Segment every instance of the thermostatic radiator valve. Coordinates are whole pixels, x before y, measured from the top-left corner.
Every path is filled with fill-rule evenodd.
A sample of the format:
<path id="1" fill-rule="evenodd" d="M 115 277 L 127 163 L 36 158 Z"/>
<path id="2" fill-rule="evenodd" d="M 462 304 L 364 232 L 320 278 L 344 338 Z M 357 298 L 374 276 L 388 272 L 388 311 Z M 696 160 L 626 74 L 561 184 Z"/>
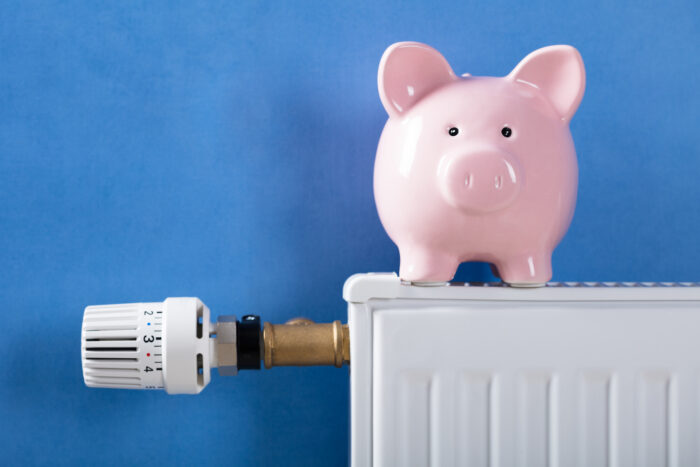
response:
<path id="1" fill-rule="evenodd" d="M 245 315 L 239 321 L 232 315 L 220 315 L 216 322 L 210 322 L 210 310 L 198 298 L 169 298 L 162 302 L 91 306 L 86 308 L 83 317 L 81 350 L 84 381 L 88 387 L 135 389 L 163 389 L 170 394 L 197 394 L 211 381 L 211 368 L 217 368 L 220 375 L 233 376 L 240 370 L 259 370 L 263 360 L 266 368 L 286 366 L 332 365 L 338 367 L 349 362 L 349 328 L 338 321 L 331 323 L 317 323 L 301 318 L 279 325 L 264 323 L 264 332 L 258 315 Z"/>

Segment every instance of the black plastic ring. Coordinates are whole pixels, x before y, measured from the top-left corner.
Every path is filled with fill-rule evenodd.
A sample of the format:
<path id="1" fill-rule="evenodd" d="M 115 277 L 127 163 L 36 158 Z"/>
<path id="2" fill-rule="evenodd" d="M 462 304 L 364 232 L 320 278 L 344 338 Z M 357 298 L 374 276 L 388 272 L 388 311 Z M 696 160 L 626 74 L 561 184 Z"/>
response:
<path id="1" fill-rule="evenodd" d="M 238 365 L 238 370 L 249 370 L 254 369 L 259 370 L 261 367 L 261 352 L 262 334 L 260 321 L 260 317 L 256 315 L 245 315 L 237 324 L 237 343 Z"/>

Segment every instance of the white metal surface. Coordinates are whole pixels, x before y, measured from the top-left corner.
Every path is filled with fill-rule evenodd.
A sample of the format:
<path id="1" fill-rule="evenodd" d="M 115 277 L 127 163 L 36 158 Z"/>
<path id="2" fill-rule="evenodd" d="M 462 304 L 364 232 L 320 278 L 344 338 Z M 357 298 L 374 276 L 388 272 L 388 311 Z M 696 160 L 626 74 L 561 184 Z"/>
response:
<path id="1" fill-rule="evenodd" d="M 354 466 L 432 465 L 447 466 L 603 466 L 700 465 L 700 288 L 695 284 L 552 284 L 540 289 L 516 289 L 499 286 L 453 285 L 437 287 L 420 287 L 403 284 L 394 274 L 356 275 L 347 280 L 343 296 L 348 302 L 351 343 L 351 459 Z"/>

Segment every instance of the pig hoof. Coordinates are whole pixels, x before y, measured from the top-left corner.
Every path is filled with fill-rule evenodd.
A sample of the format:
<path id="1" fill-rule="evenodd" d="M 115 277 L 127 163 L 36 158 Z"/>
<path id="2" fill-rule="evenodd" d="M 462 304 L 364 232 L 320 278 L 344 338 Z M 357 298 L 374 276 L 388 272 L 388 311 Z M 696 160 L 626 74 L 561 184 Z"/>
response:
<path id="1" fill-rule="evenodd" d="M 514 282 L 510 283 L 506 283 L 508 286 L 516 288 L 535 288 L 544 287 L 546 284 L 546 282 Z"/>
<path id="2" fill-rule="evenodd" d="M 445 286 L 449 284 L 449 282 L 441 281 L 411 281 L 410 284 L 415 286 L 424 287 L 436 287 Z"/>

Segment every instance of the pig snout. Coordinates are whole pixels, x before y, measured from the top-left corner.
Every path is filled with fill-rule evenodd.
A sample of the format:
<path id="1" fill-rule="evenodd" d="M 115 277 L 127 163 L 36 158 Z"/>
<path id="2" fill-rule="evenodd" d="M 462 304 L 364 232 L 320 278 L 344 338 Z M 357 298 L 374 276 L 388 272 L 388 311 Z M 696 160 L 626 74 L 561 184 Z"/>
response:
<path id="1" fill-rule="evenodd" d="M 442 159 L 438 172 L 440 178 L 439 183 L 444 197 L 449 204 L 455 207 L 471 213 L 484 213 L 499 210 L 508 206 L 516 197 L 522 184 L 521 171 L 515 158 L 504 152 L 491 149 L 479 149 L 446 156 Z"/>

